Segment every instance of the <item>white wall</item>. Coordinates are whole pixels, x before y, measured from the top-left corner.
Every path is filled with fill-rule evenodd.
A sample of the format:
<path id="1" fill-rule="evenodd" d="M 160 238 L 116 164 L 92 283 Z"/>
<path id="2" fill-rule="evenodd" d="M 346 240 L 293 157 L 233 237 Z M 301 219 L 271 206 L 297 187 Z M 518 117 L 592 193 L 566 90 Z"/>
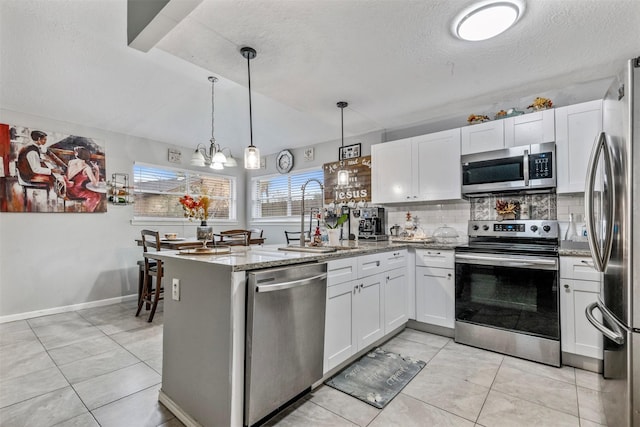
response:
<path id="1" fill-rule="evenodd" d="M 138 273 L 137 261 L 141 258 L 142 249 L 134 242 L 143 228 L 157 229 L 161 232 L 175 231 L 184 236 L 194 236 L 197 224 L 179 220 L 169 223 L 133 222 L 133 205 L 121 206 L 108 205 L 106 213 L 0 213 L 0 322 L 12 315 L 62 307 L 129 295 L 137 293 Z M 191 150 L 158 142 L 5 110 L 0 110 L 0 122 L 10 124 L 33 127 L 93 138 L 105 148 L 107 180 L 114 172 L 131 173 L 134 161 L 163 166 L 177 167 L 203 171 L 189 165 Z M 244 227 L 245 200 L 242 195 L 245 187 L 245 171 L 240 167 L 221 172 L 237 176 L 238 194 L 238 221 L 234 223 L 213 223 L 214 231 Z M 182 150 L 182 164 L 168 163 L 168 147 Z"/>
<path id="2" fill-rule="evenodd" d="M 286 243 L 284 231 L 300 231 L 300 219 L 296 218 L 292 221 L 281 222 L 283 221 L 256 220 L 252 219 L 251 204 L 251 178 L 260 176 L 277 174 L 275 163 L 277 153 L 266 156 L 266 168 L 253 171 L 248 171 L 247 176 L 246 207 L 247 205 L 246 221 L 250 228 L 263 228 L 267 244 L 282 244 Z M 306 169 L 321 168 L 326 163 L 338 161 L 338 151 L 342 141 L 338 139 L 302 148 L 290 149 L 294 159 L 294 166 L 291 172 L 301 171 Z M 383 132 L 374 132 L 354 137 L 345 137 L 344 146 L 361 143 L 361 156 L 371 155 L 371 144 L 383 142 Z M 314 159 L 310 161 L 304 161 L 304 149 L 314 147 Z M 336 133 L 340 132 L 339 126 Z"/>

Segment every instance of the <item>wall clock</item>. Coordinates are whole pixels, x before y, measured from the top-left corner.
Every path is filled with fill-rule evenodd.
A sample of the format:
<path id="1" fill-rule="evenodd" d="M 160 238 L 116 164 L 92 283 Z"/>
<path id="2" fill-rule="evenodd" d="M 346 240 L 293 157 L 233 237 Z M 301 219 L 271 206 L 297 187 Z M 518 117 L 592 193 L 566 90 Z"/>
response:
<path id="1" fill-rule="evenodd" d="M 278 171 L 283 174 L 288 173 L 292 169 L 293 165 L 293 157 L 292 153 L 288 150 L 283 150 L 276 156 L 276 167 Z"/>

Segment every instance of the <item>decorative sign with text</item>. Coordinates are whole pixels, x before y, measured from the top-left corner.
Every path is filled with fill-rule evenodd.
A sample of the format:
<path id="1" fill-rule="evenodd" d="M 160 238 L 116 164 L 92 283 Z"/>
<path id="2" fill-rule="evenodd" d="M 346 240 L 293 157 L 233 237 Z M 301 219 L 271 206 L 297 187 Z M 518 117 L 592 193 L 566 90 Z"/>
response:
<path id="1" fill-rule="evenodd" d="M 323 164 L 324 176 L 324 204 L 343 204 L 351 202 L 371 202 L 371 156 L 363 156 L 330 163 Z M 345 186 L 338 187 L 338 172 L 341 168 L 341 164 L 348 170 L 349 176 L 349 183 Z"/>

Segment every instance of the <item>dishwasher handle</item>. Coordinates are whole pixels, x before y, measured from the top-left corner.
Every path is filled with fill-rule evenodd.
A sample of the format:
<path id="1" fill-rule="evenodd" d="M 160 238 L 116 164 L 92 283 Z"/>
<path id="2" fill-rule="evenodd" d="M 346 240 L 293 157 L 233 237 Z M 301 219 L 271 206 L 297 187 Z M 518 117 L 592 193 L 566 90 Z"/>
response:
<path id="1" fill-rule="evenodd" d="M 260 293 L 276 291 L 284 290 L 299 287 L 305 286 L 315 281 L 324 279 L 327 277 L 327 273 L 322 273 L 317 275 L 297 280 L 279 283 L 267 285 L 262 285 L 256 286 L 256 292 Z"/>

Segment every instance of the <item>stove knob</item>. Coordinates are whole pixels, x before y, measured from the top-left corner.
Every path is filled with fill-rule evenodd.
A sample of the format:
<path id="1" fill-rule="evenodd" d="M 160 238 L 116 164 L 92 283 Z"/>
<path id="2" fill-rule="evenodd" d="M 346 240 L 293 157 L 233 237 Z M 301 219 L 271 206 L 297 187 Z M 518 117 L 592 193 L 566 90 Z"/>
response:
<path id="1" fill-rule="evenodd" d="M 552 228 L 548 225 L 544 225 L 543 228 L 543 229 L 545 232 L 549 232 L 551 229 Z"/>
<path id="2" fill-rule="evenodd" d="M 487 225 L 483 225 L 483 227 L 482 227 L 484 231 L 488 231 L 489 230 L 489 226 Z"/>
<path id="3" fill-rule="evenodd" d="M 479 226 L 477 225 L 473 225 L 472 228 L 475 232 L 476 231 L 479 229 Z"/>
<path id="4" fill-rule="evenodd" d="M 531 231 L 536 232 L 538 230 L 538 226 L 534 225 L 533 225 L 530 227 Z"/>

